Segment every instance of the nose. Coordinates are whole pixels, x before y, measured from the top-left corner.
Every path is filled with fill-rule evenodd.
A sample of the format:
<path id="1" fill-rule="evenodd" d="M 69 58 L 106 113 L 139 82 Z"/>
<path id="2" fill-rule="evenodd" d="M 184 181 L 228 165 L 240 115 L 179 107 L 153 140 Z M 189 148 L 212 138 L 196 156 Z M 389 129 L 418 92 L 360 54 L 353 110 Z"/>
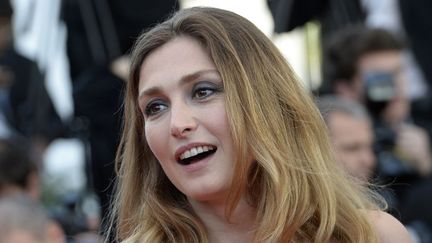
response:
<path id="1" fill-rule="evenodd" d="M 198 125 L 197 121 L 192 108 L 187 104 L 183 102 L 178 102 L 175 104 L 171 104 L 171 135 L 177 138 L 183 138 L 188 136 L 191 132 L 195 131 Z"/>

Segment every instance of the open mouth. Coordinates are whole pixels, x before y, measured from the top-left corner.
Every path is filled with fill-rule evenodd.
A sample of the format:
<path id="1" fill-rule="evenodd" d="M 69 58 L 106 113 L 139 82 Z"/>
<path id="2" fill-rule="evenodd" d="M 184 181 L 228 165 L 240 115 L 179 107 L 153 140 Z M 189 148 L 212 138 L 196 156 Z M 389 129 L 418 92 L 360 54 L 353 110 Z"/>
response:
<path id="1" fill-rule="evenodd" d="M 215 153 L 217 149 L 216 147 L 212 146 L 198 146 L 186 151 L 181 154 L 179 159 L 178 162 L 182 165 L 188 165 L 194 163 L 203 159 Z"/>

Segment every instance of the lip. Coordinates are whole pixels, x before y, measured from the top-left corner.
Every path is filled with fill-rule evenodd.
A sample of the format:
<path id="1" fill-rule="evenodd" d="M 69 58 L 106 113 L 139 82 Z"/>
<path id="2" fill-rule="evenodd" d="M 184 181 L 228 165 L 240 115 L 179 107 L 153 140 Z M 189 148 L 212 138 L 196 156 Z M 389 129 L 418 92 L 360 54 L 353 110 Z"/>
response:
<path id="1" fill-rule="evenodd" d="M 207 165 L 208 163 L 214 155 L 214 154 L 209 155 L 209 156 L 204 158 L 197 162 L 192 163 L 187 165 L 182 165 L 184 169 L 187 173 L 198 173 L 198 172 L 203 170 Z"/>
<path id="2" fill-rule="evenodd" d="M 175 159 L 177 162 L 180 161 L 180 155 L 186 151 L 195 147 L 202 146 L 208 146 L 215 147 L 217 146 L 208 143 L 204 143 L 196 142 L 195 143 L 191 143 L 184 146 L 179 147 L 175 152 Z"/>

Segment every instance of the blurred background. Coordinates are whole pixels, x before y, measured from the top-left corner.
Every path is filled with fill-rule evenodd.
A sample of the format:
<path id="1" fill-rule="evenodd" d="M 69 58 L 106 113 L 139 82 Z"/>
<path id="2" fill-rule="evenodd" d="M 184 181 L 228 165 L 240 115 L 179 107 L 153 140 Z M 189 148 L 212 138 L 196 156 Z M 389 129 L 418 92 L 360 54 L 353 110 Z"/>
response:
<path id="1" fill-rule="evenodd" d="M 143 31 L 162 21 L 174 11 L 194 6 L 210 6 L 230 10 L 247 18 L 266 34 L 282 52 L 303 84 L 319 101 L 321 96 L 332 95 L 355 102 L 366 109 L 369 115 L 372 142 L 362 146 L 371 151 L 366 160 L 351 160 L 359 164 L 369 162 L 367 180 L 383 186 L 380 192 L 389 202 L 389 211 L 407 226 L 415 242 L 432 242 L 432 185 L 430 178 L 432 167 L 430 140 L 432 132 L 432 104 L 430 90 L 432 79 L 432 16 L 432 2 L 424 0 L 239 0 L 163 0 L 155 1 L 121 0 L 0 0 L 0 218 L 21 216 L 1 212 L 24 212 L 20 209 L 8 209 L 12 205 L 30 208 L 37 204 L 50 233 L 44 236 L 55 242 L 101 242 L 115 177 L 114 159 L 119 138 L 122 113 L 122 90 L 128 74 L 128 54 L 135 39 Z M 362 157 L 360 143 L 342 138 L 334 143 L 343 145 L 337 152 L 348 154 L 341 162 Z M 6 220 L 0 220 L 0 238 L 15 237 L 9 229 L 14 227 L 31 236 L 38 237 L 23 223 L 12 227 Z M 347 138 L 354 137 L 355 133 L 348 133 Z"/>

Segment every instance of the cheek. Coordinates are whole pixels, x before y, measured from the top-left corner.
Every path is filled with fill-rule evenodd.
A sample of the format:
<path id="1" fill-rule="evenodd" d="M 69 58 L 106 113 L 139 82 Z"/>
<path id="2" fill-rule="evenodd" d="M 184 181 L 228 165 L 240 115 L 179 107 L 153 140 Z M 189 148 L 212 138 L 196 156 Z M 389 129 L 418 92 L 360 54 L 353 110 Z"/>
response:
<path id="1" fill-rule="evenodd" d="M 222 106 L 217 108 L 219 109 L 214 109 L 212 113 L 208 120 L 211 124 L 209 127 L 212 127 L 217 135 L 218 136 L 225 142 L 229 142 L 231 146 L 232 142 L 232 138 L 230 132 L 230 128 L 227 115 L 224 106 L 220 105 Z"/>
<path id="2" fill-rule="evenodd" d="M 151 124 L 146 124 L 145 127 L 145 138 L 147 142 L 148 145 L 156 158 L 160 161 L 163 159 L 163 155 L 166 154 L 167 145 L 168 141 L 166 141 L 164 134 L 163 136 L 163 131 L 160 126 L 155 125 Z"/>

